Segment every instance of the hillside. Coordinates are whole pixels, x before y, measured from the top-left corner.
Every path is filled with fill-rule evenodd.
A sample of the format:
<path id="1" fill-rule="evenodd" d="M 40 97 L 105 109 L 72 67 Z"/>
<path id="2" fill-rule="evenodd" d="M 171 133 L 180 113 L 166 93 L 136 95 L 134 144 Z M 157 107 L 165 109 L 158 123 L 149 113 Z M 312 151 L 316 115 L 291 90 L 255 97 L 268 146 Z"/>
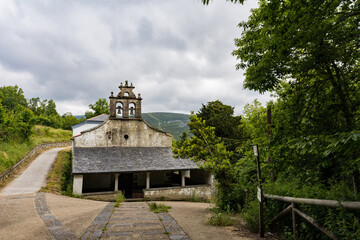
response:
<path id="1" fill-rule="evenodd" d="M 151 125 L 173 135 L 175 139 L 179 139 L 180 135 L 183 131 L 189 131 L 188 127 L 187 122 L 189 122 L 189 115 L 185 114 L 174 113 L 162 112 L 156 112 L 152 113 L 143 113 L 142 116 L 145 121 Z"/>
<path id="2" fill-rule="evenodd" d="M 6 170 L 12 166 L 18 161 L 26 155 L 35 145 L 43 143 L 52 142 L 70 141 L 72 135 L 71 131 L 59 129 L 55 129 L 50 127 L 35 125 L 32 130 L 32 133 L 29 140 L 22 143 L 12 142 L 0 142 L 0 173 Z"/>

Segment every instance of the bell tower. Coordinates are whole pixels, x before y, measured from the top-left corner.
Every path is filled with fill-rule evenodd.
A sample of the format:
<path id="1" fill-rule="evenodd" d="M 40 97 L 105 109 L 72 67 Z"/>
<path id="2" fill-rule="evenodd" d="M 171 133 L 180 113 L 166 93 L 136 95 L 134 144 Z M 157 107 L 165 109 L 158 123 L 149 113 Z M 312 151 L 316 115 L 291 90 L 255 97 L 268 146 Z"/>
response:
<path id="1" fill-rule="evenodd" d="M 115 97 L 111 91 L 110 102 L 110 118 L 113 119 L 119 118 L 120 119 L 125 119 L 134 118 L 141 119 L 141 102 L 142 98 L 139 92 L 138 97 L 133 93 L 133 89 L 135 88 L 132 83 L 129 85 L 127 80 L 126 79 L 124 86 L 122 82 L 119 87 L 120 88 L 120 92 Z"/>

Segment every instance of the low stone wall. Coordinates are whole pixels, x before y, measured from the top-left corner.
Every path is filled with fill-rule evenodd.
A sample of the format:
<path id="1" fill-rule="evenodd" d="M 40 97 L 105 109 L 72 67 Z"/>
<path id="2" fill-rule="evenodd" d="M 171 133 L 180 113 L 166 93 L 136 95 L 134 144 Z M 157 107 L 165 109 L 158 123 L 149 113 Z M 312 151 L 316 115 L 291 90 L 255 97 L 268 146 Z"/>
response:
<path id="1" fill-rule="evenodd" d="M 192 201 L 203 200 L 210 200 L 211 196 L 215 193 L 215 188 L 210 185 L 191 185 L 193 186 L 177 187 L 156 188 L 146 189 L 143 190 L 145 199 L 154 200 L 188 200 Z"/>
<path id="2" fill-rule="evenodd" d="M 113 192 L 106 192 L 88 193 L 83 193 L 81 196 L 82 198 L 87 199 L 95 200 L 100 201 L 115 202 L 118 194 L 122 192 L 120 191 L 115 192 L 111 191 Z"/>
<path id="3" fill-rule="evenodd" d="M 7 170 L 0 174 L 0 181 L 1 181 L 7 177 L 23 163 L 25 162 L 42 150 L 50 148 L 58 147 L 62 147 L 71 146 L 72 142 L 70 141 L 65 141 L 67 142 L 63 142 L 45 143 L 36 145 L 31 151 L 26 154 L 26 156 L 19 161 L 13 166 Z"/>

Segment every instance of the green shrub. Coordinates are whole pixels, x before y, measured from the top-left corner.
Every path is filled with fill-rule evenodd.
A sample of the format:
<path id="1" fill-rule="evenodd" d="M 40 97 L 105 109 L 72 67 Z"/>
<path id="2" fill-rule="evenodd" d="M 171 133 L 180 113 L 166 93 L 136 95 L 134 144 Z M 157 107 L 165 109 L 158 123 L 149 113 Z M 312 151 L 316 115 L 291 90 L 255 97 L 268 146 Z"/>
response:
<path id="1" fill-rule="evenodd" d="M 64 152 L 65 156 L 64 156 L 62 172 L 61 173 L 61 192 L 63 195 L 72 196 L 73 181 L 72 168 L 72 151 L 71 151 Z"/>

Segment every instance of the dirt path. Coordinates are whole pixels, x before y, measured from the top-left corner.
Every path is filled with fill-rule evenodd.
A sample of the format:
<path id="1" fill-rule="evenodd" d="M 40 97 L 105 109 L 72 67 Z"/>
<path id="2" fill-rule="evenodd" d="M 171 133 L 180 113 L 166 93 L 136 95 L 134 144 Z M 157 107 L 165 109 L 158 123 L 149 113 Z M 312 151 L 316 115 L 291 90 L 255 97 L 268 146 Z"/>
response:
<path id="1" fill-rule="evenodd" d="M 193 240 L 211 239 L 230 240 L 246 240 L 261 239 L 256 234 L 252 234 L 249 230 L 245 229 L 240 230 L 234 227 L 223 227 L 213 226 L 206 223 L 206 220 L 210 217 L 210 213 L 206 209 L 214 205 L 207 203 L 185 202 L 160 202 L 172 207 L 169 211 L 169 213 L 178 223 L 189 236 Z"/>
<path id="2" fill-rule="evenodd" d="M 11 182 L 0 192 L 0 197 L 1 195 L 6 196 L 33 193 L 37 192 L 41 187 L 45 185 L 46 176 L 53 162 L 54 162 L 58 152 L 65 148 L 53 148 L 40 154 L 22 174 Z"/>
<path id="3" fill-rule="evenodd" d="M 206 209 L 213 205 L 206 203 L 180 202 L 160 202 L 172 207 L 167 215 L 156 215 L 150 213 L 146 203 L 122 203 L 121 208 L 114 208 L 113 203 L 73 198 L 46 193 L 5 196 L 0 196 L 0 239 L 12 239 L 16 240 L 29 239 L 81 239 L 99 239 L 100 236 L 106 239 L 187 239 L 198 240 L 202 239 L 237 240 L 246 240 L 261 239 L 256 235 L 251 233 L 244 228 L 240 231 L 232 227 L 217 227 L 206 224 L 206 220 L 210 215 Z"/>

